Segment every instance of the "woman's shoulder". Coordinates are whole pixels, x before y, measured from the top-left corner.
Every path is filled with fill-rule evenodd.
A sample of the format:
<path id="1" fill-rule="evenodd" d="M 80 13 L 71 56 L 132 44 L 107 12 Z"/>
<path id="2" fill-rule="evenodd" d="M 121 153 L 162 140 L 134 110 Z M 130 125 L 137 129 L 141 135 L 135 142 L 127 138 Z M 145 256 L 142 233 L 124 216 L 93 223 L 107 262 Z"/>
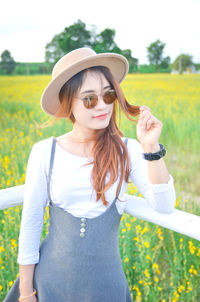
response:
<path id="1" fill-rule="evenodd" d="M 52 144 L 53 140 L 53 136 L 46 138 L 39 141 L 33 144 L 33 148 L 41 151 L 44 150 L 44 151 L 48 149 L 49 149 L 49 148 Z"/>
<path id="2" fill-rule="evenodd" d="M 38 165 L 36 164 L 43 166 L 46 171 L 48 170 L 49 165 L 49 161 L 51 150 L 51 148 L 53 140 L 53 136 L 50 137 L 45 139 L 43 139 L 33 144 L 31 152 L 29 157 L 29 161 L 34 165 Z"/>
<path id="3" fill-rule="evenodd" d="M 43 139 L 34 143 L 32 146 L 31 153 L 30 153 L 32 158 L 33 157 L 38 160 L 44 162 L 49 158 L 51 150 L 51 148 L 53 141 L 53 136 L 51 136 L 51 137 Z"/>

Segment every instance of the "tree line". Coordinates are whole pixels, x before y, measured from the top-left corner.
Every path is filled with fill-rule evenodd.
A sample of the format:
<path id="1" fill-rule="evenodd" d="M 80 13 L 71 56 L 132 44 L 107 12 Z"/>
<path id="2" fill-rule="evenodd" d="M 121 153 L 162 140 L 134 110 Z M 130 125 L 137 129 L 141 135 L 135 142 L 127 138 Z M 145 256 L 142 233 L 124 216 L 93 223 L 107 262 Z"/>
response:
<path id="1" fill-rule="evenodd" d="M 3 75 L 19 74 L 23 75 L 30 74 L 50 74 L 55 63 L 65 54 L 75 49 L 82 47 L 91 47 L 96 53 L 111 52 L 120 54 L 126 57 L 129 63 L 129 73 L 142 73 L 165 72 L 171 72 L 172 69 L 177 70 L 181 73 L 189 67 L 194 66 L 198 69 L 200 69 L 200 64 L 195 64 L 192 59 L 192 56 L 185 54 L 180 54 L 171 64 L 171 60 L 170 56 L 164 57 L 163 54 L 166 44 L 158 39 L 152 43 L 147 48 L 147 56 L 149 63 L 140 65 L 138 59 L 132 56 L 132 51 L 129 49 L 121 49 L 115 41 L 115 30 L 107 28 L 99 33 L 94 25 L 89 31 L 83 21 L 79 20 L 70 26 L 65 28 L 63 32 L 54 36 L 50 42 L 46 44 L 45 51 L 45 62 L 37 63 L 25 63 L 15 62 L 9 50 L 3 51 L 1 55 L 0 68 L 0 74 Z"/>

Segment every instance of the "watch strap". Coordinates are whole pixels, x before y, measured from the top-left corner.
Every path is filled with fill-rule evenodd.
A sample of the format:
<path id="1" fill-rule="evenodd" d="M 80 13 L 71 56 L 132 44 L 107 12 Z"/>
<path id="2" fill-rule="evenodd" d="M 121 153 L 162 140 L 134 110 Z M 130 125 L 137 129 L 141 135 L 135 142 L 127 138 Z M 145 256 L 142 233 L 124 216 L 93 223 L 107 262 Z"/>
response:
<path id="1" fill-rule="evenodd" d="M 161 149 L 157 152 L 153 153 L 142 153 L 144 159 L 147 160 L 151 161 L 155 160 L 159 160 L 161 158 L 165 156 L 166 152 L 166 150 L 162 144 L 159 144 L 160 148 Z"/>

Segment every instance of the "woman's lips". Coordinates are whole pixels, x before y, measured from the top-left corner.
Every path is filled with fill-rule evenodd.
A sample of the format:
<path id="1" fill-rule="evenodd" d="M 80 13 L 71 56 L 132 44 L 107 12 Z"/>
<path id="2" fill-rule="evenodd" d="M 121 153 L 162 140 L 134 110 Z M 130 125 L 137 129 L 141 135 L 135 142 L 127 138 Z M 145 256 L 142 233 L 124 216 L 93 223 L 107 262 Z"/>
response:
<path id="1" fill-rule="evenodd" d="M 107 116 L 107 114 L 102 114 L 104 115 L 95 116 L 95 118 L 101 119 L 105 119 Z"/>

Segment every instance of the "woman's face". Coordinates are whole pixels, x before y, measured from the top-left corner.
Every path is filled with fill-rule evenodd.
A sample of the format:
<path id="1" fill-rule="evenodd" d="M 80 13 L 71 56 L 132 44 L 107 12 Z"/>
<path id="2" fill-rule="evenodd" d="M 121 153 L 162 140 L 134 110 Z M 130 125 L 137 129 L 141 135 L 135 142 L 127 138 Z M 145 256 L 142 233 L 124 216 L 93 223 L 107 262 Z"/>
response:
<path id="1" fill-rule="evenodd" d="M 85 74 L 81 88 L 78 90 L 73 102 L 72 112 L 75 118 L 75 122 L 76 126 L 80 126 L 82 130 L 84 128 L 93 130 L 106 128 L 108 126 L 113 110 L 113 104 L 106 104 L 103 99 L 103 94 L 107 91 L 111 89 L 111 87 L 108 81 L 105 77 L 101 72 L 91 71 L 87 71 L 87 73 Z M 93 94 L 98 95 L 98 101 L 95 107 L 88 109 L 84 106 L 82 99 L 87 96 Z M 105 115 L 100 118 L 96 117 L 101 115 Z"/>

